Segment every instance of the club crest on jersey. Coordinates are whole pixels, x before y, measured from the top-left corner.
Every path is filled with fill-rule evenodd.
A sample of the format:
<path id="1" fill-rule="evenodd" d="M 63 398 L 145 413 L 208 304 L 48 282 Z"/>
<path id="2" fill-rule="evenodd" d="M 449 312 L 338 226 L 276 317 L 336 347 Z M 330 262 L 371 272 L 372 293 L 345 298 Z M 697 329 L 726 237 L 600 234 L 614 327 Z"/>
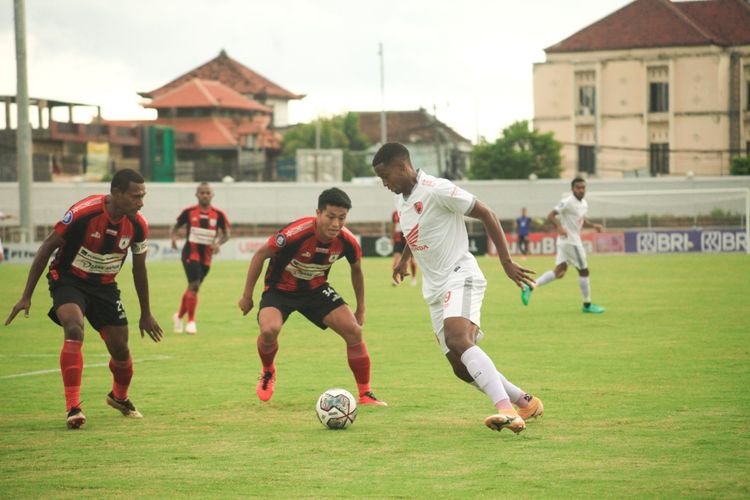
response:
<path id="1" fill-rule="evenodd" d="M 337 254 L 331 254 L 329 257 L 329 262 L 333 263 L 334 262 L 337 260 L 339 255 Z"/>
<path id="2" fill-rule="evenodd" d="M 286 237 L 284 234 L 280 233 L 276 235 L 275 240 L 276 246 L 281 248 L 282 246 L 283 248 L 286 243 Z"/>
<path id="3" fill-rule="evenodd" d="M 63 224 L 67 225 L 71 223 L 73 219 L 73 213 L 72 211 L 68 211 L 64 216 L 61 221 Z"/>
<path id="4" fill-rule="evenodd" d="M 420 200 L 413 204 L 417 213 L 417 214 L 421 215 L 421 214 L 423 210 L 423 204 Z"/>
<path id="5" fill-rule="evenodd" d="M 216 226 L 217 222 L 217 220 L 215 219 L 209 219 L 209 225 L 212 226 Z"/>
<path id="6" fill-rule="evenodd" d="M 118 243 L 118 247 L 122 250 L 126 249 L 130 244 L 130 237 L 124 236 L 122 237 L 121 237 Z"/>

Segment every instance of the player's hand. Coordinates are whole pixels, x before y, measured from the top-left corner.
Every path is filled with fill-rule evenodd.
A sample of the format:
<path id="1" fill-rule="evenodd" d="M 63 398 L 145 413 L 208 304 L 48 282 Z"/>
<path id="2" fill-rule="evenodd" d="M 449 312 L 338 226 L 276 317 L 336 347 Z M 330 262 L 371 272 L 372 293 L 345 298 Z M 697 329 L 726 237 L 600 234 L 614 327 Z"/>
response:
<path id="1" fill-rule="evenodd" d="M 393 270 L 392 275 L 393 283 L 397 285 L 401 283 L 405 277 L 409 276 L 410 274 L 408 271 L 408 262 L 400 262 Z"/>
<path id="2" fill-rule="evenodd" d="M 254 307 L 254 303 L 252 297 L 246 297 L 244 296 L 239 300 L 238 305 L 244 316 L 248 314 Z"/>
<path id="3" fill-rule="evenodd" d="M 18 313 L 22 310 L 24 311 L 24 317 L 27 318 L 29 317 L 29 310 L 31 306 L 31 300 L 22 298 L 14 305 L 10 314 L 4 323 L 6 327 L 12 322 Z"/>
<path id="4" fill-rule="evenodd" d="M 214 243 L 212 246 L 213 248 L 213 252 L 214 254 L 218 254 L 220 251 L 220 247 L 222 246 L 218 243 Z"/>
<path id="5" fill-rule="evenodd" d="M 171 248 L 176 250 L 177 249 L 178 249 L 177 243 L 177 239 L 176 238 L 172 238 L 171 243 Z"/>
<path id="6" fill-rule="evenodd" d="M 603 228 L 603 225 L 599 224 L 593 224 L 593 228 L 597 231 L 595 232 L 602 232 Z"/>
<path id="7" fill-rule="evenodd" d="M 568 234 L 566 230 L 562 227 L 561 226 L 558 230 L 558 232 L 559 236 L 564 237 L 562 238 L 567 237 Z"/>
<path id="8" fill-rule="evenodd" d="M 506 275 L 520 288 L 522 288 L 524 283 L 531 288 L 534 288 L 535 283 L 531 276 L 532 274 L 536 274 L 535 271 L 522 267 L 514 262 L 513 261 L 510 261 L 502 263 Z"/>
<path id="9" fill-rule="evenodd" d="M 154 342 L 158 342 L 162 339 L 163 331 L 161 327 L 152 315 L 148 315 L 140 318 L 139 322 L 139 326 L 140 332 L 142 339 L 144 336 L 144 332 L 146 332 Z"/>
<path id="10" fill-rule="evenodd" d="M 360 326 L 364 326 L 365 320 L 365 312 L 363 309 L 357 308 L 355 312 L 354 311 L 355 318 L 357 322 Z"/>

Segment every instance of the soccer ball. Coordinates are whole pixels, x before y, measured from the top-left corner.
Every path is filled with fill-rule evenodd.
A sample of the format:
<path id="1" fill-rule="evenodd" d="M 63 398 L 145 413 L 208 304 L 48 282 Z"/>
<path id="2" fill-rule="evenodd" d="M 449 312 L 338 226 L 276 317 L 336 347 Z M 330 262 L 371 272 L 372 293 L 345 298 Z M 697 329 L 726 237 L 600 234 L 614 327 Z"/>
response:
<path id="1" fill-rule="evenodd" d="M 316 406 L 316 412 L 319 419 L 322 424 L 330 429 L 342 429 L 346 428 L 353 423 L 357 415 L 357 403 L 353 395 L 344 389 L 338 388 L 333 388 L 325 391 L 318 399 Z"/>

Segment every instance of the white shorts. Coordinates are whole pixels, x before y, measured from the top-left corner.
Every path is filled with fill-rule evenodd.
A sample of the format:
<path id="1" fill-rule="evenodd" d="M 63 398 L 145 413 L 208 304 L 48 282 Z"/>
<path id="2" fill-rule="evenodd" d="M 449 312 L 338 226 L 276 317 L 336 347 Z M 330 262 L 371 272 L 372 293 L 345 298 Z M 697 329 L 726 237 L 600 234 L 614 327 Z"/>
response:
<path id="1" fill-rule="evenodd" d="M 450 351 L 446 345 L 444 331 L 444 319 L 452 317 L 464 317 L 479 327 L 480 325 L 481 308 L 487 283 L 482 273 L 473 273 L 467 272 L 462 276 L 458 276 L 448 284 L 448 290 L 443 296 L 443 300 L 429 304 L 432 326 L 434 332 L 444 354 Z M 483 335 L 480 329 L 476 341 L 480 341 Z"/>
<path id="2" fill-rule="evenodd" d="M 557 247 L 556 266 L 562 263 L 566 263 L 573 266 L 579 270 L 588 269 L 586 253 L 582 244 L 570 243 L 558 244 Z"/>

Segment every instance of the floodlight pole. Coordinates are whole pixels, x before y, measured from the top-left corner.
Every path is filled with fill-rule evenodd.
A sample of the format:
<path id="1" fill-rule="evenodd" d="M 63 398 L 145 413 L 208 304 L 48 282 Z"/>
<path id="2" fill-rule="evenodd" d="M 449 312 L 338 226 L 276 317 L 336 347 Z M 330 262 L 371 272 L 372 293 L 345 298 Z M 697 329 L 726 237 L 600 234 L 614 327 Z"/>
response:
<path id="1" fill-rule="evenodd" d="M 32 146 L 31 131 L 29 119 L 29 103 L 27 69 L 25 22 L 25 11 L 24 0 L 14 0 L 16 47 L 17 89 L 16 103 L 17 113 L 16 152 L 17 160 L 17 172 L 19 184 L 19 194 L 20 222 L 22 234 L 22 241 L 31 243 L 35 240 L 34 227 L 31 215 L 31 188 L 33 180 L 32 173 Z"/>

